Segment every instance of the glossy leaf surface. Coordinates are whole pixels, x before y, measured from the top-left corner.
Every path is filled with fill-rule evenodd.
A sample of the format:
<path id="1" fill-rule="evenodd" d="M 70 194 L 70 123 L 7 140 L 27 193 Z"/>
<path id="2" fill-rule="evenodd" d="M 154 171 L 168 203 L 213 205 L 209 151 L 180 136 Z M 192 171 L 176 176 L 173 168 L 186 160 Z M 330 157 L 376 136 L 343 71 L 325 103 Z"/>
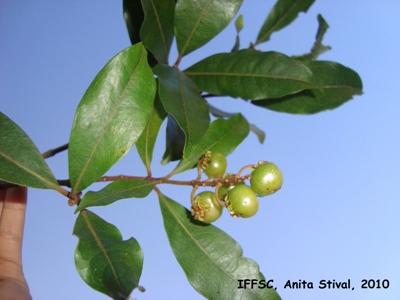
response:
<path id="1" fill-rule="evenodd" d="M 312 82 L 312 74 L 308 67 L 298 61 L 291 58 L 283 54 L 275 52 L 261 52 L 250 49 L 246 49 L 231 53 L 222 53 L 211 56 L 197 63 L 183 72 L 192 79 L 200 89 L 209 93 L 219 95 L 227 95 L 236 98 L 248 99 L 255 100 L 280 97 L 298 92 L 316 86 Z"/>
<path id="2" fill-rule="evenodd" d="M 212 122 L 205 135 L 192 151 L 189 153 L 187 158 L 182 159 L 172 173 L 175 174 L 195 167 L 200 158 L 207 151 L 211 151 L 218 152 L 226 156 L 230 154 L 247 136 L 249 133 L 249 125 L 246 119 L 241 114 L 237 114 L 228 120 L 222 119 L 218 119 Z"/>
<path id="3" fill-rule="evenodd" d="M 177 41 L 178 51 L 180 57 L 184 56 L 202 46 L 212 39 L 228 25 L 235 16 L 241 5 L 244 0 L 179 0 L 177 3 L 175 13 L 175 33 Z"/>
<path id="4" fill-rule="evenodd" d="M 238 279 L 265 279 L 256 262 L 248 258 L 243 257 L 243 251 L 239 244 L 224 232 L 212 225 L 199 222 L 194 220 L 190 212 L 178 203 L 162 194 L 159 194 L 159 200 L 164 222 L 164 226 L 172 249 L 176 258 L 194 289 L 207 299 L 240 299 L 244 300 L 255 299 L 276 300 L 281 299 L 275 290 L 266 288 L 262 289 L 255 287 L 251 289 L 238 289 Z"/>
<path id="5" fill-rule="evenodd" d="M 178 69 L 165 65 L 158 64 L 154 69 L 154 73 L 158 76 L 159 84 L 159 97 L 167 113 L 171 115 L 177 122 L 179 126 L 185 133 L 185 147 L 183 156 L 187 158 L 187 153 L 194 147 L 203 136 L 209 125 L 210 121 L 208 103 L 200 96 L 198 87 L 184 74 Z"/>
<path id="6" fill-rule="evenodd" d="M 265 42 L 269 40 L 272 33 L 281 29 L 285 27 L 295 20 L 300 12 L 306 12 L 315 0 L 278 0 L 270 12 L 259 33 L 255 44 L 259 44 Z"/>
<path id="7" fill-rule="evenodd" d="M 69 173 L 73 192 L 78 192 L 84 189 L 97 180 L 112 166 L 129 151 L 144 129 L 153 106 L 156 85 L 153 74 L 147 62 L 147 52 L 140 43 L 124 50 L 110 60 L 98 74 L 87 90 L 77 109 L 70 138 L 68 155 L 69 159 Z"/>
<path id="8" fill-rule="evenodd" d="M 153 153 L 154 148 L 159 130 L 163 122 L 167 115 L 157 95 L 151 112 L 146 126 L 139 138 L 136 144 L 137 151 L 143 162 L 146 167 L 148 174 L 151 174 L 151 170 L 150 166 L 152 161 Z"/>
<path id="9" fill-rule="evenodd" d="M 299 93 L 276 99 L 271 99 L 259 101 L 252 101 L 253 104 L 276 111 L 297 114 L 311 114 L 338 107 L 347 101 L 353 98 L 353 96 L 362 94 L 362 82 L 358 74 L 354 71 L 338 63 L 325 61 L 310 61 L 305 63 L 313 72 L 315 82 L 321 86 L 321 90 L 317 89 L 306 90 Z"/>
<path id="10" fill-rule="evenodd" d="M 29 187 L 58 190 L 60 187 L 57 181 L 36 146 L 28 136 L 21 128 L 0 111 L 0 179 L 7 182 Z"/>
<path id="11" fill-rule="evenodd" d="M 84 281 L 92 288 L 109 296 L 114 299 L 125 300 L 138 285 L 142 270 L 143 262 L 143 253 L 137 241 L 133 238 L 123 241 L 120 231 L 113 225 L 107 222 L 95 214 L 87 210 L 82 210 L 78 216 L 74 227 L 73 234 L 77 236 L 79 240 L 75 253 L 75 264 L 78 272 Z"/>
<path id="12" fill-rule="evenodd" d="M 142 180 L 126 180 L 122 179 L 111 183 L 101 190 L 97 192 L 89 191 L 85 194 L 75 212 L 78 212 L 85 208 L 96 206 L 106 206 L 111 204 L 121 199 L 134 198 L 144 198 L 154 189 L 155 183 L 150 181 Z"/>
<path id="13" fill-rule="evenodd" d="M 170 49 L 174 35 L 174 20 L 175 0 L 142 0 L 142 4 L 145 17 L 141 28 L 140 33 L 144 46 L 154 55 L 158 62 L 167 64 Z"/>

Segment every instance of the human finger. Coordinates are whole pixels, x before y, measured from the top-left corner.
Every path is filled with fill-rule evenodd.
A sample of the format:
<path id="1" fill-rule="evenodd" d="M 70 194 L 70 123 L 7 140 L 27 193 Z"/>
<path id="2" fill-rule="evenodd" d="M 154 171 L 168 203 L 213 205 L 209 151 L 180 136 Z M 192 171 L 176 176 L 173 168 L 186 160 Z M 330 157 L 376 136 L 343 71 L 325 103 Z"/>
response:
<path id="1" fill-rule="evenodd" d="M 8 272 L 8 276 L 20 279 L 22 267 L 21 251 L 26 209 L 27 197 L 27 187 L 14 187 L 6 189 L 6 193 L 2 192 L 0 198 L 2 205 L 0 212 L 0 256 L 2 268 L 0 268 L 0 273 L 4 272 Z"/>

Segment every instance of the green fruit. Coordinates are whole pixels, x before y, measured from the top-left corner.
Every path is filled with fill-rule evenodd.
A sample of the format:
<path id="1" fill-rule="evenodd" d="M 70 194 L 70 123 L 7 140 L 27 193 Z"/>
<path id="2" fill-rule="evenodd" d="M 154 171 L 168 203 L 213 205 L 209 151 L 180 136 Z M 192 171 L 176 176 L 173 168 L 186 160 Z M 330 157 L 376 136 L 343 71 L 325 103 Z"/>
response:
<path id="1" fill-rule="evenodd" d="M 283 183 L 283 176 L 280 170 L 274 163 L 270 162 L 266 162 L 258 165 L 251 174 L 250 184 L 252 188 L 257 195 L 262 197 L 265 196 L 270 195 L 274 193 L 280 189 Z"/>
<path id="2" fill-rule="evenodd" d="M 207 151 L 205 155 L 204 156 L 202 164 L 202 168 L 207 176 L 210 177 L 219 177 L 223 176 L 226 170 L 227 166 L 227 162 L 226 157 L 222 154 L 217 152 Z"/>
<path id="3" fill-rule="evenodd" d="M 225 201 L 229 191 L 238 185 L 244 184 L 244 182 L 242 181 L 240 182 L 239 182 L 231 184 L 226 184 L 219 187 L 217 195 L 221 201 Z M 228 175 L 224 176 L 224 179 L 228 179 L 233 177 L 236 175 L 232 174 L 226 174 Z"/>
<path id="4" fill-rule="evenodd" d="M 232 216 L 237 217 L 239 216 L 245 218 L 251 217 L 255 215 L 258 210 L 259 204 L 258 199 L 252 188 L 246 185 L 242 184 L 233 187 L 228 193 L 227 200 L 226 204 L 229 211 Z"/>
<path id="5" fill-rule="evenodd" d="M 219 203 L 216 198 L 214 193 L 210 191 L 200 192 L 194 199 L 194 204 L 192 207 L 192 215 L 198 220 L 206 223 L 210 223 L 215 221 L 221 216 L 223 207 Z"/>

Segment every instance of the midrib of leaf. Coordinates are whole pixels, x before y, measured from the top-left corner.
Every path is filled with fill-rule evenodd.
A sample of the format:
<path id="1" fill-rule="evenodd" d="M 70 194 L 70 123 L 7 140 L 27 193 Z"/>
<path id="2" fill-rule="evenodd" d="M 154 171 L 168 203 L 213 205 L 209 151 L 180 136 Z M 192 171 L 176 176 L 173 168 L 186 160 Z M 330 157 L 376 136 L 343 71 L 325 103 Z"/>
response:
<path id="1" fill-rule="evenodd" d="M 321 89 L 345 89 L 351 91 L 355 93 L 361 93 L 363 92 L 359 89 L 351 86 L 343 85 L 323 85 L 322 84 Z"/>
<path id="2" fill-rule="evenodd" d="M 155 6 L 153 0 L 151 0 L 151 4 L 154 11 L 157 23 L 160 33 L 164 50 L 165 58 L 165 60 L 168 64 L 168 51 L 166 43 L 164 34 L 162 28 L 159 16 Z"/>
<path id="3" fill-rule="evenodd" d="M 210 5 L 211 0 L 208 0 L 204 7 L 204 8 L 201 13 L 193 29 L 185 43 L 183 48 L 182 49 L 178 59 L 179 60 L 183 57 L 184 53 L 190 42 L 196 30 L 204 16 L 208 6 Z"/>
<path id="4" fill-rule="evenodd" d="M 188 230 L 180 220 L 179 218 L 173 210 L 169 205 L 165 198 L 165 196 L 161 193 L 159 194 L 163 201 L 169 209 L 172 214 L 178 223 L 180 225 L 195 244 L 215 265 L 224 273 L 235 282 L 237 282 L 237 280 L 232 274 L 228 272 L 211 256 L 204 250 L 203 246 L 199 244 L 193 235 Z M 258 294 L 254 293 L 257 297 L 258 297 Z M 249 291 L 253 293 L 253 292 L 254 291 L 250 290 Z"/>
<path id="5" fill-rule="evenodd" d="M 266 74 L 237 73 L 233 73 L 215 72 L 195 72 L 191 71 L 193 72 L 185 72 L 184 71 L 185 75 L 194 76 L 208 75 L 223 76 L 229 76 L 234 77 L 232 76 L 243 77 L 255 77 L 264 78 L 283 79 L 289 79 L 295 81 L 308 83 L 310 82 L 306 81 L 290 77 L 278 76 L 274 75 L 274 76 Z"/>
<path id="6" fill-rule="evenodd" d="M 30 169 L 21 164 L 7 155 L 2 152 L 0 152 L 0 155 L 7 159 L 9 161 L 13 163 L 22 169 L 31 174 L 35 177 L 39 179 L 41 181 L 52 187 L 55 190 L 59 191 L 60 189 L 60 187 L 52 182 L 41 176 L 40 175 L 40 174 L 34 172 Z"/>
<path id="7" fill-rule="evenodd" d="M 298 0 L 297 2 L 293 3 L 293 4 L 286 12 L 278 21 L 271 29 L 271 30 L 267 32 L 256 41 L 255 45 L 257 45 L 262 42 L 261 41 L 265 39 L 265 37 L 271 34 L 275 31 L 274 29 L 276 28 L 296 5 L 298 5 L 299 1 L 304 1 L 302 0 Z"/>
<path id="8" fill-rule="evenodd" d="M 117 101 L 117 103 L 111 114 L 105 123 L 105 125 L 91 152 L 88 159 L 84 165 L 80 174 L 73 188 L 72 193 L 75 194 L 76 192 L 75 188 L 78 186 L 90 162 L 92 159 L 96 150 L 97 150 L 99 144 L 103 137 L 105 132 L 117 111 L 123 99 L 123 97 L 126 91 L 128 86 L 129 86 L 136 74 L 137 70 L 139 67 L 143 57 L 143 48 L 141 48 L 141 52 L 142 52 L 138 63 L 124 89 L 120 96 L 120 97 Z"/>
<path id="9" fill-rule="evenodd" d="M 110 266 L 113 274 L 118 284 L 120 290 L 122 290 L 123 289 L 120 282 L 115 270 L 115 269 L 110 258 L 107 253 L 103 245 L 92 226 L 87 216 L 85 211 L 84 210 L 80 212 L 84 218 L 85 222 L 86 223 L 96 242 L 100 249 Z"/>

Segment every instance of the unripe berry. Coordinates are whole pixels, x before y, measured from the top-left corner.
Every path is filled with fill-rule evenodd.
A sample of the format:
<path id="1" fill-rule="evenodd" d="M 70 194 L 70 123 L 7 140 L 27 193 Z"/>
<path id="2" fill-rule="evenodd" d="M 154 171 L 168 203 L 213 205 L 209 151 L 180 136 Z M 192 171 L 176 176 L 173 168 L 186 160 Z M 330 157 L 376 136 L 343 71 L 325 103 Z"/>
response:
<path id="1" fill-rule="evenodd" d="M 194 200 L 194 204 L 192 207 L 192 214 L 194 218 L 198 220 L 206 223 L 210 223 L 215 221 L 221 216 L 223 207 L 219 204 L 216 198 L 214 193 L 210 191 L 205 191 L 200 193 L 196 196 Z"/>
<path id="2" fill-rule="evenodd" d="M 217 192 L 218 197 L 221 201 L 225 201 L 229 191 L 238 185 L 244 184 L 244 181 L 239 181 L 241 182 L 237 182 L 229 184 L 225 184 L 219 187 L 218 190 L 218 194 Z M 226 174 L 223 178 L 224 180 L 228 180 L 236 176 L 234 175 L 236 174 Z"/>
<path id="3" fill-rule="evenodd" d="M 273 194 L 280 189 L 283 183 L 283 176 L 280 170 L 274 163 L 270 162 L 264 162 L 266 163 L 261 163 L 255 168 L 251 174 L 250 184 L 252 188 L 257 195 L 261 197 Z"/>
<path id="4" fill-rule="evenodd" d="M 226 170 L 227 166 L 227 162 L 226 157 L 222 154 L 217 152 L 207 151 L 205 155 L 204 156 L 203 161 L 201 166 L 205 173 L 208 177 L 219 177 L 223 176 Z"/>
<path id="5" fill-rule="evenodd" d="M 251 217 L 255 215 L 258 210 L 259 204 L 258 199 L 252 188 L 246 185 L 242 184 L 233 187 L 228 193 L 226 204 L 228 209 L 230 213 L 234 218 L 239 216 L 245 218 Z"/>

